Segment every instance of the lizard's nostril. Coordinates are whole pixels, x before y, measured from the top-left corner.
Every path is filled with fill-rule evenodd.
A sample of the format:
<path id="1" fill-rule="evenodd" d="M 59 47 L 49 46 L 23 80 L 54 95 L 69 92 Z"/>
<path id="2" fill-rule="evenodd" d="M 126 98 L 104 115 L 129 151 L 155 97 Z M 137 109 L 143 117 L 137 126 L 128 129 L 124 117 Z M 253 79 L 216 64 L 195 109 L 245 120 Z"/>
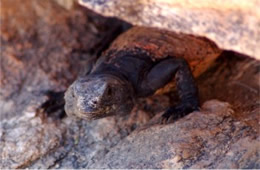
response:
<path id="1" fill-rule="evenodd" d="M 98 107 L 97 104 L 98 106 L 98 101 L 96 100 L 90 100 L 88 104 L 91 108 L 97 108 Z"/>

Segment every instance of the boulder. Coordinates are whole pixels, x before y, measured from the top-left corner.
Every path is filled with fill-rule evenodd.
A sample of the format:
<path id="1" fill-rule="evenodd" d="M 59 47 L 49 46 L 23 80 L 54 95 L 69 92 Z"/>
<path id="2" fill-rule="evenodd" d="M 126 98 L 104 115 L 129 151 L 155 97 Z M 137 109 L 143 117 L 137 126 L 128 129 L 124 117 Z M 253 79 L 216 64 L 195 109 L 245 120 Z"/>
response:
<path id="1" fill-rule="evenodd" d="M 155 27 L 172 31 L 195 35 L 205 37 L 213 41 L 221 48 L 227 50 L 232 50 L 255 58 L 260 60 L 260 50 L 259 46 L 260 42 L 260 1 L 256 0 L 228 0 L 230 1 L 222 0 L 213 1 L 209 0 L 199 0 L 195 1 L 183 0 L 137 0 L 139 1 L 125 0 L 121 1 L 115 0 L 110 0 L 106 1 L 102 0 L 79 0 L 80 4 L 104 16 L 116 17 L 135 25 L 151 27 Z"/>

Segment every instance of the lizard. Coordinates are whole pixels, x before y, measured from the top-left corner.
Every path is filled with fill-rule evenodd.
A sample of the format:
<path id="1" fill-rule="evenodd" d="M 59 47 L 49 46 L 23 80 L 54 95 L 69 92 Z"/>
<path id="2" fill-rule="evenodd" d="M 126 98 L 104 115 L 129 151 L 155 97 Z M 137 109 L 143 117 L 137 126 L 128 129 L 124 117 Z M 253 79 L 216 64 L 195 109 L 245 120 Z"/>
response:
<path id="1" fill-rule="evenodd" d="M 194 111 L 198 110 L 200 105 L 198 88 L 194 78 L 197 77 L 211 66 L 222 51 L 212 42 L 205 38 L 182 34 L 159 29 L 134 26 L 127 31 L 120 35 L 100 57 L 89 71 L 75 80 L 66 91 L 65 96 L 65 110 L 67 115 L 76 117 L 87 120 L 93 120 L 117 114 L 118 115 L 127 113 L 131 111 L 137 98 L 148 97 L 162 90 L 171 83 L 175 84 L 180 99 L 178 105 L 173 105 L 166 109 L 162 116 L 163 122 L 180 118 Z"/>

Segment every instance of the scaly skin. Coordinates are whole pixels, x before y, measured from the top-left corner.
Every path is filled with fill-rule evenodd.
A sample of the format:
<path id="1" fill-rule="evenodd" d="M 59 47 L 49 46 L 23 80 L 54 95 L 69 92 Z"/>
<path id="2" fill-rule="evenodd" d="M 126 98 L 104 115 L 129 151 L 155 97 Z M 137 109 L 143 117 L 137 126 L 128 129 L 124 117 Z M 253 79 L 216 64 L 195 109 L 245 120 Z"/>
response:
<path id="1" fill-rule="evenodd" d="M 128 31 L 119 36 L 110 47 L 99 59 L 88 74 L 83 76 L 78 79 L 70 86 L 65 94 L 65 110 L 68 115 L 90 120 L 116 114 L 126 113 L 130 112 L 134 104 L 134 100 L 139 97 L 146 97 L 152 95 L 157 91 L 163 88 L 173 79 L 175 80 L 180 101 L 178 105 L 169 107 L 163 115 L 163 120 L 165 121 L 182 117 L 195 110 L 198 110 L 199 106 L 198 90 L 193 77 L 197 77 L 209 67 L 221 52 L 213 43 L 205 39 L 153 29 L 149 28 L 133 27 Z"/>

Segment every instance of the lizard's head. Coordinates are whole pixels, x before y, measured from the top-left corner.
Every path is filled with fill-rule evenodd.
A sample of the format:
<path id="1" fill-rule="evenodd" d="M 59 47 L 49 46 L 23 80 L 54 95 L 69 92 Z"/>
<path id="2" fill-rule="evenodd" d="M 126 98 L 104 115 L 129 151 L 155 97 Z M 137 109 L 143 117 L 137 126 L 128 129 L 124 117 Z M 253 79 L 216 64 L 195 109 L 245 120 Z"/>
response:
<path id="1" fill-rule="evenodd" d="M 65 94 L 65 109 L 66 113 L 70 116 L 75 116 L 83 119 L 90 120 L 96 119 L 116 114 L 120 114 L 130 112 L 133 106 L 133 93 L 131 84 L 127 81 L 112 75 L 93 75 L 89 76 L 82 77 L 75 81 L 68 89 Z"/>

